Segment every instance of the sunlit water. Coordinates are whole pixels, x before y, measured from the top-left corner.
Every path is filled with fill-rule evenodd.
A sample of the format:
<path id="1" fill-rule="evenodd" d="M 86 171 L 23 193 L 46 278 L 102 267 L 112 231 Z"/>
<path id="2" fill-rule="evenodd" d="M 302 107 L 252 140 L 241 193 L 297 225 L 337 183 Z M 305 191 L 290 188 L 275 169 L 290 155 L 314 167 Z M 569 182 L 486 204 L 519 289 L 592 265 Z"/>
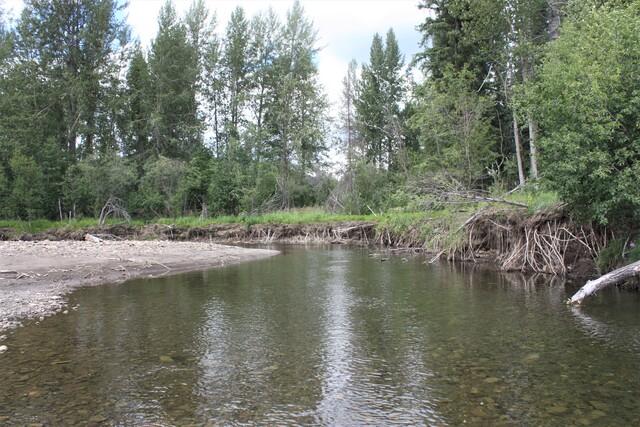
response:
<path id="1" fill-rule="evenodd" d="M 392 257 L 385 261 L 360 250 L 285 250 L 284 255 L 219 270 L 77 290 L 69 300 L 78 309 L 17 330 L 2 342 L 10 349 L 0 356 L 0 424 L 93 425 L 307 425 L 640 425 L 640 399 L 635 395 L 640 386 L 640 299 L 636 293 L 605 292 L 588 300 L 583 308 L 569 308 L 564 301 L 574 290 L 544 277 L 533 280 L 467 265 L 425 265 L 421 260 Z"/>

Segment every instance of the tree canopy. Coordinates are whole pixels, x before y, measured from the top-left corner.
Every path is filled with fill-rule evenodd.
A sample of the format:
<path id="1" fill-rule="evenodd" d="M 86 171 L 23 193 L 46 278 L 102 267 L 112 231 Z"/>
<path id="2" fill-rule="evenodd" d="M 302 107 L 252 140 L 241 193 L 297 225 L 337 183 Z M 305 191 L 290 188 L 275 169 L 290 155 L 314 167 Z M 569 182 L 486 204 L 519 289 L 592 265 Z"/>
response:
<path id="1" fill-rule="evenodd" d="M 282 19 L 272 9 L 250 16 L 239 5 L 224 24 L 199 0 L 195 1 L 182 17 L 168 0 L 157 17 L 158 30 L 149 47 L 131 40 L 121 3 L 114 0 L 59 2 L 26 0 L 21 16 L 12 24 L 0 12 L 0 217 L 26 219 L 98 216 L 105 205 L 115 200 L 134 216 L 223 215 L 322 205 L 352 213 L 369 213 L 397 208 L 421 210 L 421 198 L 435 186 L 462 190 L 505 191 L 518 187 L 553 189 L 583 219 L 629 228 L 640 219 L 638 96 L 640 60 L 640 10 L 636 2 L 617 0 L 437 0 L 420 2 L 422 50 L 415 58 L 404 58 L 393 27 L 372 35 L 367 62 L 351 62 L 345 72 L 340 102 L 334 113 L 319 79 L 319 33 L 297 0 Z M 337 159 L 343 162 L 340 172 L 328 166 Z"/>

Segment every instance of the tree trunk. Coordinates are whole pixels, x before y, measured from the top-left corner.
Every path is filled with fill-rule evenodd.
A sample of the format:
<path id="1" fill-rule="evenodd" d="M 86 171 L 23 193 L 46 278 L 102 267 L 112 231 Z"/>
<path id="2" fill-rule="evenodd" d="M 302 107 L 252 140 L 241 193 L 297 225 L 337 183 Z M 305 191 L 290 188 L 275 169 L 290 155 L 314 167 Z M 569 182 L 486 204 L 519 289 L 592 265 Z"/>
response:
<path id="1" fill-rule="evenodd" d="M 549 37 L 551 41 L 555 41 L 559 36 L 559 30 L 561 22 L 560 8 L 561 8 L 558 0 L 550 0 L 549 3 L 549 22 L 548 27 L 549 33 Z"/>
<path id="2" fill-rule="evenodd" d="M 529 134 L 530 156 L 531 165 L 530 176 L 533 179 L 538 179 L 539 177 L 538 167 L 537 160 L 537 148 L 536 143 L 538 131 L 538 127 L 537 122 L 529 117 Z"/>
<path id="3" fill-rule="evenodd" d="M 523 169 L 522 157 L 521 153 L 521 149 L 520 130 L 515 109 L 513 113 L 514 140 L 515 140 L 516 155 L 518 170 L 519 182 L 521 189 L 525 183 L 525 177 Z"/>
<path id="4" fill-rule="evenodd" d="M 536 148 L 538 129 L 538 125 L 536 120 L 532 118 L 530 112 L 527 111 L 529 134 L 530 158 L 531 165 L 530 174 L 530 178 L 535 180 L 539 178 L 537 159 L 537 146 Z M 528 61 L 523 59 L 523 78 L 525 84 L 535 77 L 535 72 L 532 57 Z"/>
<path id="5" fill-rule="evenodd" d="M 595 280 L 590 280 L 577 292 L 573 296 L 569 301 L 573 304 L 579 304 L 588 296 L 608 286 L 619 283 L 636 276 L 640 275 L 640 261 L 636 262 L 613 271 Z"/>

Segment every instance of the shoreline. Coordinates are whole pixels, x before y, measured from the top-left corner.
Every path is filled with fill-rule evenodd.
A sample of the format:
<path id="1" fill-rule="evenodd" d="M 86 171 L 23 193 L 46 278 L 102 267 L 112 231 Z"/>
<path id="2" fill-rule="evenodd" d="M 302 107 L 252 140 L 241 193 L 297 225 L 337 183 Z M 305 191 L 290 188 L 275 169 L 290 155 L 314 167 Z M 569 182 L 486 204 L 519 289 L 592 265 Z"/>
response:
<path id="1" fill-rule="evenodd" d="M 119 283 L 138 278 L 152 278 L 192 271 L 206 270 L 277 255 L 279 251 L 230 246 L 207 242 L 180 242 L 161 240 L 135 240 L 91 242 L 83 241 L 43 241 L 0 241 L 0 334 L 22 325 L 23 321 L 40 320 L 55 314 L 69 312 L 65 295 L 80 287 Z"/>

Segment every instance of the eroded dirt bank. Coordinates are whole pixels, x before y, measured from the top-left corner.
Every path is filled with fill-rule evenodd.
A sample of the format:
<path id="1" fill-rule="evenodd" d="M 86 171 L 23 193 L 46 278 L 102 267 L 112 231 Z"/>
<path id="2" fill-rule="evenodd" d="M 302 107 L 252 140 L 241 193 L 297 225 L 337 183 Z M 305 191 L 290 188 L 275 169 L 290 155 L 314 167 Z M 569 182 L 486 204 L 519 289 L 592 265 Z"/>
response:
<path id="1" fill-rule="evenodd" d="M 207 241 L 237 243 L 237 242 L 263 244 L 278 243 L 351 243 L 371 244 L 375 242 L 377 222 L 366 222 L 348 221 L 346 222 L 334 222 L 303 224 L 289 224 L 275 223 L 247 225 L 243 224 L 213 224 L 197 227 L 156 224 L 137 226 L 122 224 L 81 229 L 60 228 L 37 234 L 17 233 L 9 229 L 0 229 L 0 240 L 23 240 L 27 241 L 56 240 L 84 240 L 87 233 L 112 239 L 133 239 L 137 240 L 160 239 L 174 241 Z"/>
<path id="2" fill-rule="evenodd" d="M 190 270 L 200 270 L 274 254 L 268 251 L 252 250 L 218 245 L 212 242 L 335 244 L 377 245 L 388 248 L 408 248 L 430 253 L 434 260 L 440 257 L 456 260 L 492 263 L 504 271 L 548 273 L 561 276 L 592 277 L 597 273 L 596 264 L 598 253 L 615 236 L 610 232 L 576 224 L 562 212 L 552 211 L 531 215 L 521 210 L 488 209 L 475 213 L 460 228 L 461 219 L 456 219 L 453 223 L 439 224 L 431 218 L 417 221 L 401 232 L 381 227 L 375 222 L 346 222 L 303 224 L 214 224 L 198 227 L 174 226 L 155 224 L 136 226 L 123 224 L 83 229 L 60 228 L 34 235 L 0 229 L 0 270 L 7 272 L 0 273 L 0 331 L 15 324 L 16 319 L 42 316 L 66 309 L 62 295 L 79 286 L 123 281 L 131 278 L 169 274 Z M 87 232 L 109 240 L 99 244 L 84 242 Z"/>
<path id="3" fill-rule="evenodd" d="M 19 325 L 22 320 L 37 319 L 69 309 L 63 296 L 78 287 L 82 286 L 121 282 L 134 278 L 163 276 L 182 272 L 207 269 L 275 255 L 278 251 L 235 247 L 206 242 L 171 242 L 158 240 L 150 241 L 106 241 L 98 243 L 76 240 L 55 241 L 41 240 L 37 241 L 0 241 L 0 332 Z"/>

